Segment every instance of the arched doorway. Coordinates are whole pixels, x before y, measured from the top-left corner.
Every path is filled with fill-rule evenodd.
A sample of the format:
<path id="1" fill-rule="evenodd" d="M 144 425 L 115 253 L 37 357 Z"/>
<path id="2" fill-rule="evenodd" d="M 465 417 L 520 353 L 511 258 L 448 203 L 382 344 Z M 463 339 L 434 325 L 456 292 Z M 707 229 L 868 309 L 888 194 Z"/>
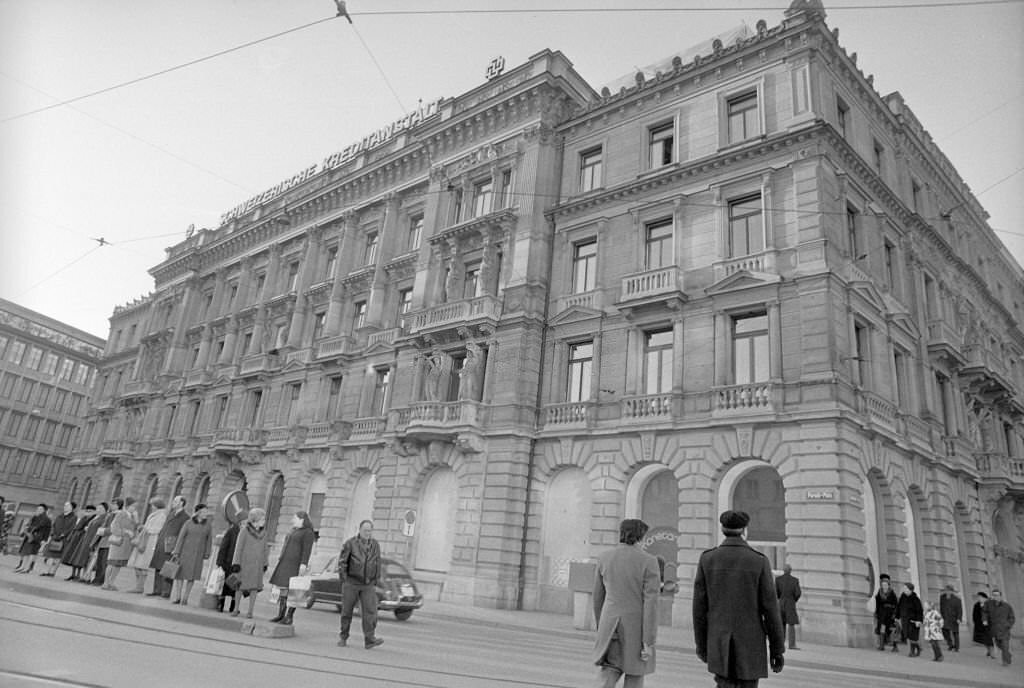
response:
<path id="1" fill-rule="evenodd" d="M 209 506 L 208 502 L 210 486 L 210 476 L 207 474 L 202 474 L 196 478 L 195 487 L 193 492 L 192 505 L 195 506 L 200 504 L 204 504 Z"/>
<path id="2" fill-rule="evenodd" d="M 72 478 L 69 487 L 67 495 L 67 501 L 74 502 L 76 501 L 76 499 L 78 488 L 78 478 Z M 84 504 L 79 505 L 84 507 Z"/>
<path id="3" fill-rule="evenodd" d="M 309 493 L 307 501 L 307 512 L 312 523 L 314 530 L 318 532 L 321 526 L 325 497 L 327 489 L 327 480 L 325 475 L 320 472 L 315 472 L 310 482 Z"/>
<path id="4" fill-rule="evenodd" d="M 862 508 L 864 519 L 865 545 L 869 564 L 867 576 L 867 596 L 872 596 L 877 588 L 876 581 L 881 573 L 888 572 L 889 568 L 884 531 L 884 514 L 880 510 L 882 500 L 878 486 L 873 476 L 865 475 L 862 480 Z"/>
<path id="5" fill-rule="evenodd" d="M 908 559 L 907 576 L 906 582 L 913 583 L 919 596 L 925 598 L 928 591 L 922 587 L 922 572 L 921 563 L 923 559 L 920 548 L 921 541 L 920 532 L 920 516 L 917 502 L 912 493 L 905 495 L 904 510 L 905 539 Z"/>
<path id="6" fill-rule="evenodd" d="M 83 483 L 82 488 L 81 504 L 84 505 L 88 504 L 91 496 L 92 488 L 92 478 L 86 478 Z"/>
<path id="7" fill-rule="evenodd" d="M 420 514 L 417 520 L 417 542 L 415 564 L 417 569 L 443 573 L 449 571 L 454 545 L 454 535 L 457 516 L 457 480 L 453 471 L 447 467 L 442 467 L 435 470 L 429 477 L 423 489 L 420 502 Z"/>
<path id="8" fill-rule="evenodd" d="M 590 552 L 592 493 L 586 473 L 581 468 L 571 467 L 557 472 L 550 481 L 545 492 L 539 577 L 540 595 L 540 608 L 567 613 L 571 613 L 571 593 L 568 588 L 570 562 L 587 560 Z"/>
<path id="9" fill-rule="evenodd" d="M 275 542 L 281 513 L 281 509 L 285 484 L 284 478 L 281 474 L 276 474 L 268 494 L 265 510 L 267 514 L 266 527 L 267 530 L 266 541 L 271 547 Z"/>
<path id="10" fill-rule="evenodd" d="M 147 478 L 144 500 L 141 513 L 141 521 L 144 523 L 154 508 L 150 503 L 152 499 L 156 497 L 159 484 L 158 477 L 155 473 L 149 475 Z"/>
<path id="11" fill-rule="evenodd" d="M 780 571 L 785 562 L 786 524 L 785 511 L 786 507 L 785 490 L 781 477 L 773 466 L 758 461 L 746 461 L 735 466 L 723 479 L 719 494 L 719 513 L 731 509 L 747 512 L 751 519 L 747 531 L 747 540 L 750 545 L 761 552 L 769 559 L 773 570 Z"/>
<path id="12" fill-rule="evenodd" d="M 673 581 L 677 580 L 678 552 L 679 487 L 675 475 L 668 467 L 661 464 L 650 464 L 639 469 L 627 485 L 625 505 L 625 517 L 630 518 L 641 518 L 650 528 L 646 541 L 645 550 L 656 556 L 661 556 L 665 561 L 665 581 Z"/>
<path id="13" fill-rule="evenodd" d="M 375 503 L 376 489 L 376 474 L 369 471 L 363 471 L 358 477 L 352 490 L 345 528 L 341 538 L 345 540 L 357 534 L 359 523 L 364 520 L 372 520 Z"/>
<path id="14" fill-rule="evenodd" d="M 110 501 L 121 497 L 123 489 L 123 477 L 120 473 L 112 475 L 109 497 Z"/>

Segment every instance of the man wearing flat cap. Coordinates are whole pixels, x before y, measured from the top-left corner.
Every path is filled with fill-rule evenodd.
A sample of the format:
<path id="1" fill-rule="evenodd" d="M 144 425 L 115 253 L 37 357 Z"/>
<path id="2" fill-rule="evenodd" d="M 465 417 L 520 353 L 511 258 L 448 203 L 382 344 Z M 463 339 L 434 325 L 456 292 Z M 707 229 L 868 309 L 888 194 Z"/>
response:
<path id="1" fill-rule="evenodd" d="M 942 632 L 949 651 L 958 652 L 960 647 L 959 632 L 959 626 L 963 617 L 963 608 L 961 599 L 957 596 L 953 585 L 947 584 L 940 595 L 939 608 L 943 621 Z"/>
<path id="2" fill-rule="evenodd" d="M 784 664 L 785 636 L 770 564 L 764 555 L 750 547 L 742 536 L 750 518 L 745 512 L 729 510 L 721 514 L 720 519 L 724 539 L 718 547 L 703 552 L 698 563 L 693 594 L 693 620 L 697 655 L 714 675 L 718 688 L 756 688 L 760 679 L 768 676 L 768 653 L 773 673 L 781 672 Z M 769 648 L 766 654 L 766 638 Z"/>

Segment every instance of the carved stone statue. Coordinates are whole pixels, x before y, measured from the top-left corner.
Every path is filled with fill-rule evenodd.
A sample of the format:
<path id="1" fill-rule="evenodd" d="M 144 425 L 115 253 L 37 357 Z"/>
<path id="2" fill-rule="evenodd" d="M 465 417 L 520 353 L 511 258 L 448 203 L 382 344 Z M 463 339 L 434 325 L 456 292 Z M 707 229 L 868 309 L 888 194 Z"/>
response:
<path id="1" fill-rule="evenodd" d="M 444 385 L 449 378 L 452 366 L 452 358 L 446 353 L 439 350 L 434 350 L 427 362 L 427 367 L 424 384 L 424 395 L 427 401 L 440 401 L 445 393 Z"/>
<path id="2" fill-rule="evenodd" d="M 482 373 L 483 357 L 481 348 L 473 342 L 468 342 L 466 346 L 466 357 L 459 373 L 460 378 L 459 385 L 459 400 L 480 401 L 480 381 Z"/>

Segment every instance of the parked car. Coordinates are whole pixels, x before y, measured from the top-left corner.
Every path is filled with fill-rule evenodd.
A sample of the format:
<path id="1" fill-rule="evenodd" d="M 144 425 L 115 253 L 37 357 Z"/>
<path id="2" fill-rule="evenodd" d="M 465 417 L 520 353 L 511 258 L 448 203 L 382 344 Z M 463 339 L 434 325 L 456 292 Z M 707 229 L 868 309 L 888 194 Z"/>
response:
<path id="1" fill-rule="evenodd" d="M 391 611 L 400 622 L 409 619 L 415 609 L 422 607 L 423 600 L 408 569 L 400 563 L 392 559 L 381 558 L 382 571 L 381 578 L 376 588 L 379 611 Z M 304 605 L 308 609 L 318 602 L 334 604 L 340 613 L 342 603 L 341 584 L 337 571 L 337 556 L 333 556 L 321 571 L 310 576 L 310 587 Z"/>

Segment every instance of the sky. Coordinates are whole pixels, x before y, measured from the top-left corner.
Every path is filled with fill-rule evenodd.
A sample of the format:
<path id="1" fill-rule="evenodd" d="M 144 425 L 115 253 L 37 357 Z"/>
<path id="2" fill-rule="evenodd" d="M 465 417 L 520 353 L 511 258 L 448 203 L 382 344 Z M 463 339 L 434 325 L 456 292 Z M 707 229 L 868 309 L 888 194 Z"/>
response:
<path id="1" fill-rule="evenodd" d="M 132 0 L 0 0 L 0 296 L 104 338 L 114 308 L 154 290 L 148 270 L 163 260 L 166 248 L 184 239 L 188 226 L 216 228 L 223 213 L 424 103 L 465 92 L 483 82 L 488 62 L 501 55 L 510 69 L 544 48 L 561 51 L 595 88 L 733 28 L 765 19 L 770 27 L 780 23 L 790 0 L 565 0 L 348 0 L 353 25 L 338 17 L 332 0 L 186 0 L 159 2 Z M 828 22 L 882 95 L 898 90 L 990 215 L 989 223 L 1019 264 L 1024 259 L 1024 0 L 968 6 L 937 0 L 934 6 L 914 0 L 825 0 Z"/>

